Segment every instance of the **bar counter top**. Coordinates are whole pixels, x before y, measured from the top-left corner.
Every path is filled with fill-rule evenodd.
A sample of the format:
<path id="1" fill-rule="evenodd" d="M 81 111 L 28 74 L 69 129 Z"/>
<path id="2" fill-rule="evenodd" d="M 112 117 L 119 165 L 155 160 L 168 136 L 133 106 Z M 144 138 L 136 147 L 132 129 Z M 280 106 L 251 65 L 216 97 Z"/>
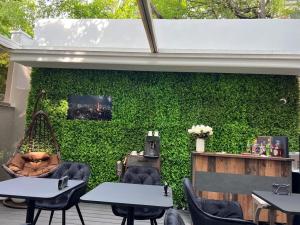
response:
<path id="1" fill-rule="evenodd" d="M 253 159 L 266 160 L 283 161 L 292 161 L 295 159 L 289 158 L 278 157 L 262 156 L 247 153 L 243 154 L 236 154 L 217 152 L 202 152 L 204 153 L 197 152 L 192 152 L 192 155 L 195 156 L 199 155 L 203 156 L 214 157 L 223 157 L 236 158 L 240 158 L 249 159 L 249 158 Z"/>

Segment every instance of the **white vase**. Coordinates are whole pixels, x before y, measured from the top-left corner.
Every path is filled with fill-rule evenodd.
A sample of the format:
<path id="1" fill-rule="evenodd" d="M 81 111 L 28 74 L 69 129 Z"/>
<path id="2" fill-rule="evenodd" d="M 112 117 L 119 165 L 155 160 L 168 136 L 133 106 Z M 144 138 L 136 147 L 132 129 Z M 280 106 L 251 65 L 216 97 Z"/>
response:
<path id="1" fill-rule="evenodd" d="M 197 138 L 196 141 L 196 151 L 202 153 L 204 152 L 205 148 L 205 139 L 203 138 Z"/>

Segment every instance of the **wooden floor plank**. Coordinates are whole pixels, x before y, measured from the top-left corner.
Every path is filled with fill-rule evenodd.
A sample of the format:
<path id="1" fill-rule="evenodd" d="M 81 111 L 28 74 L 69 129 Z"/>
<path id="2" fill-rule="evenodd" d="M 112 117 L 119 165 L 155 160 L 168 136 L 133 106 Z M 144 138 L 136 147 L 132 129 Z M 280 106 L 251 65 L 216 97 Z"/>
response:
<path id="1" fill-rule="evenodd" d="M 122 218 L 114 216 L 111 210 L 111 207 L 107 205 L 99 205 L 83 203 L 80 203 L 80 207 L 83 217 L 85 221 L 86 225 L 121 225 Z M 14 209 L 3 206 L 2 202 L 0 202 L 0 225 L 19 225 L 24 223 L 26 215 L 26 210 L 22 209 Z M 66 225 L 82 225 L 79 218 L 75 206 L 66 212 Z M 46 211 L 42 211 L 42 212 L 36 225 L 47 225 L 50 217 L 50 213 Z M 62 213 L 58 211 L 54 213 L 52 225 L 61 225 Z M 191 224 L 189 215 L 187 211 L 179 211 L 187 225 Z M 150 225 L 150 221 L 135 221 L 135 225 Z M 163 225 L 163 217 L 157 221 L 159 225 Z"/>

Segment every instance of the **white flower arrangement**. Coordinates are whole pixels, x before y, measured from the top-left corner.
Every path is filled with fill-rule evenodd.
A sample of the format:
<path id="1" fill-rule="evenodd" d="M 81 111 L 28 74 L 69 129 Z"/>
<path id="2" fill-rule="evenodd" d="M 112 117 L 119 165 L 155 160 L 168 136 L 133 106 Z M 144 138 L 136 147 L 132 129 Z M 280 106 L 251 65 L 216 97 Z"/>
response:
<path id="1" fill-rule="evenodd" d="M 213 129 L 211 127 L 203 125 L 193 125 L 191 129 L 188 129 L 188 133 L 189 133 L 197 137 L 198 138 L 207 138 L 212 135 L 213 135 Z"/>

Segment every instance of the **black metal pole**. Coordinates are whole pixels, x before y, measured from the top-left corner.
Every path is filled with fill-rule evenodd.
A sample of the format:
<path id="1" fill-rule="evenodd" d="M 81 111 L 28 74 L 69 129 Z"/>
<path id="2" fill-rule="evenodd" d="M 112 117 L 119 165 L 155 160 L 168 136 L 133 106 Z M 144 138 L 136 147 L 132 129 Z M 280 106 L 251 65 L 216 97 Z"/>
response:
<path id="1" fill-rule="evenodd" d="M 27 202 L 27 208 L 26 219 L 26 223 L 33 225 L 31 224 L 33 224 L 34 216 L 35 205 L 35 201 L 31 199 L 28 199 Z"/>
<path id="2" fill-rule="evenodd" d="M 127 225 L 134 225 L 134 207 L 128 207 L 127 218 Z"/>

